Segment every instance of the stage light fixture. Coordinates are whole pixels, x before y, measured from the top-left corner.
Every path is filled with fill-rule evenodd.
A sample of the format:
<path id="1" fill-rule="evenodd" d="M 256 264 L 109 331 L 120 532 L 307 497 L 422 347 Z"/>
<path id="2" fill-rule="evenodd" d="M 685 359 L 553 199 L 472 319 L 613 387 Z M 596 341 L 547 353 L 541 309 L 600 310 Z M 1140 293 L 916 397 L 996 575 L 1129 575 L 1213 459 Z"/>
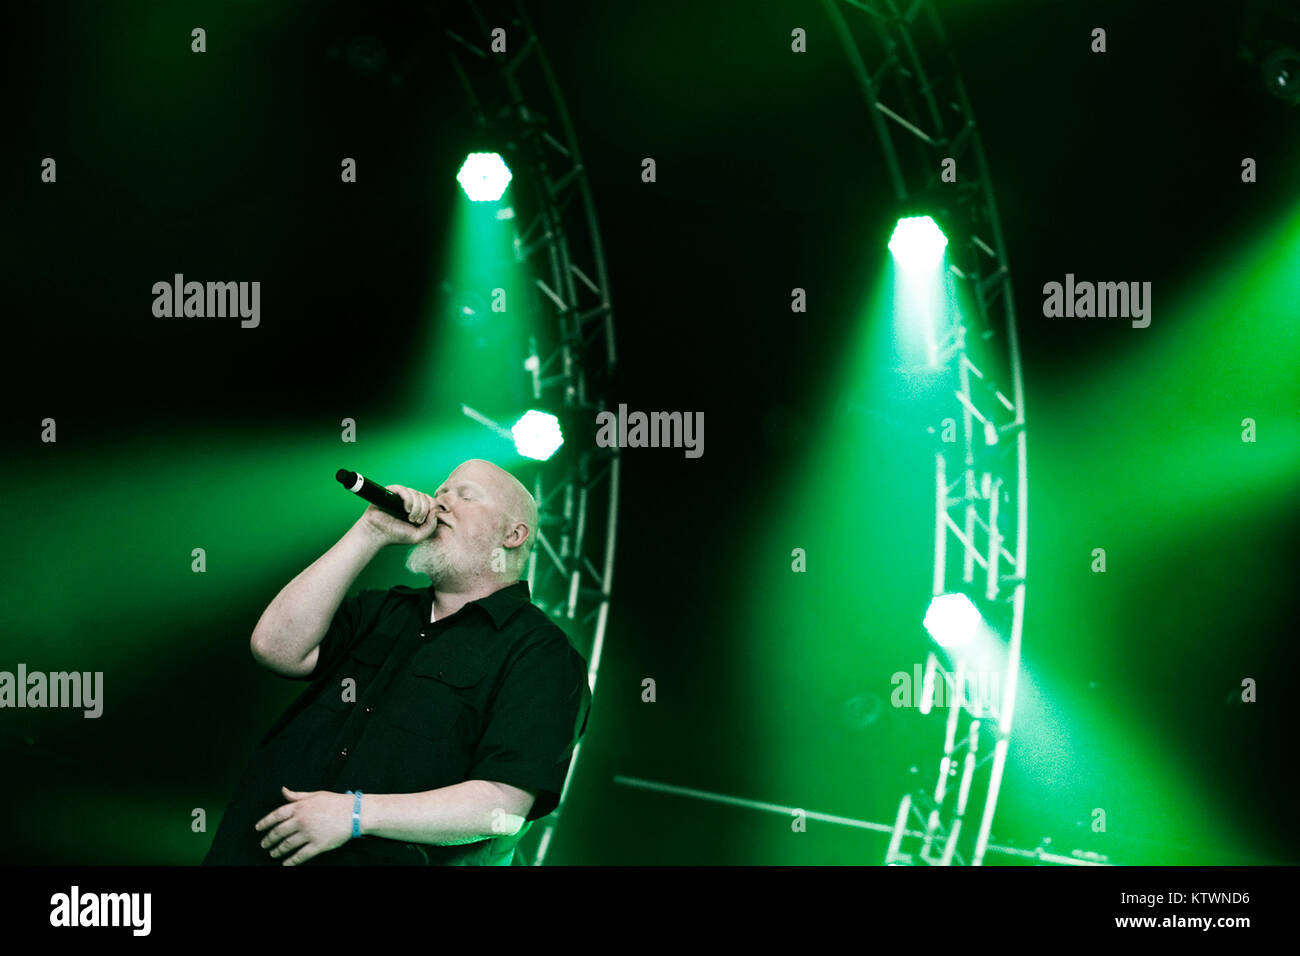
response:
<path id="1" fill-rule="evenodd" d="M 910 271 L 922 271 L 934 269 L 941 263 L 948 240 L 930 216 L 899 218 L 889 243 L 889 248 L 900 268 Z"/>
<path id="2" fill-rule="evenodd" d="M 543 461 L 549 459 L 562 444 L 563 440 L 559 419 L 554 415 L 536 410 L 529 410 L 514 425 L 511 430 L 518 453 L 525 457 Z"/>
<path id="3" fill-rule="evenodd" d="M 924 626 L 936 643 L 945 648 L 959 647 L 970 643 L 974 637 L 981 620 L 980 613 L 965 594 L 957 593 L 936 595 L 930 603 L 924 619 Z"/>
<path id="4" fill-rule="evenodd" d="M 494 152 L 473 152 L 468 155 L 456 177 L 469 200 L 477 202 L 495 201 L 500 199 L 512 178 L 511 172 L 500 155 Z"/>

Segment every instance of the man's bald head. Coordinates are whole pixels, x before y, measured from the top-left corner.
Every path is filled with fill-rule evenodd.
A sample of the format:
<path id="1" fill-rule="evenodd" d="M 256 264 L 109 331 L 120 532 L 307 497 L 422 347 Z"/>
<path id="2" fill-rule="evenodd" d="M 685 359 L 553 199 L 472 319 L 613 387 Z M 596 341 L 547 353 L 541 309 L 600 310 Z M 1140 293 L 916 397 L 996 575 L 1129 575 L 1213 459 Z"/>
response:
<path id="1" fill-rule="evenodd" d="M 464 475 L 484 486 L 493 496 L 508 520 L 526 523 L 531 536 L 535 533 L 538 517 L 538 507 L 533 496 L 521 482 L 507 471 L 491 462 L 481 459 L 470 459 L 453 470 L 452 476 Z"/>

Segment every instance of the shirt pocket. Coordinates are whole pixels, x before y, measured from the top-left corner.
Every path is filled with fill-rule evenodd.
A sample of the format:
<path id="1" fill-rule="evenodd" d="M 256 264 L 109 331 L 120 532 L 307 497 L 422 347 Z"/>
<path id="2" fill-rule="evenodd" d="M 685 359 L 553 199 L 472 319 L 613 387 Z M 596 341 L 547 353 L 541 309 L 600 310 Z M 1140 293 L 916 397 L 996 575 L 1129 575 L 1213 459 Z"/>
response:
<path id="1" fill-rule="evenodd" d="M 464 647 L 436 644 L 422 649 L 413 656 L 409 669 L 398 681 L 387 702 L 386 717 L 398 728 L 429 739 L 464 739 L 478 724 L 480 692 L 489 667 L 488 662 Z"/>
<path id="2" fill-rule="evenodd" d="M 315 701 L 316 705 L 335 713 L 347 712 L 363 699 L 375 683 L 384 664 L 388 657 L 390 640 L 386 635 L 375 633 L 351 649 L 347 657 L 331 676 Z M 345 685 L 344 680 L 350 680 L 355 683 Z"/>

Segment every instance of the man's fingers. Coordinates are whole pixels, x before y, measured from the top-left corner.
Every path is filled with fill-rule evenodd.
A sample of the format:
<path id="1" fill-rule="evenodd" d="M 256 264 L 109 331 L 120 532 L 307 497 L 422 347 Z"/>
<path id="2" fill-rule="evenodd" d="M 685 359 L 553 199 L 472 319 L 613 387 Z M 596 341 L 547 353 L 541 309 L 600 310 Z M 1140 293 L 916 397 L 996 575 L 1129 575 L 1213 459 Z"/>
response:
<path id="1" fill-rule="evenodd" d="M 305 834 L 298 832 L 286 838 L 278 845 L 272 848 L 269 855 L 273 858 L 289 856 L 296 850 L 310 842 L 310 840 Z"/>
<path id="2" fill-rule="evenodd" d="M 313 848 L 312 844 L 308 843 L 301 848 L 295 854 L 284 861 L 283 865 L 288 866 L 297 865 L 317 855 L 317 851 Z"/>
<path id="3" fill-rule="evenodd" d="M 404 497 L 410 519 L 414 524 L 422 524 L 428 510 L 425 501 L 425 496 L 421 493 L 412 489 L 405 489 L 407 493 Z"/>
<path id="4" fill-rule="evenodd" d="M 392 491 L 400 497 L 404 505 L 404 509 L 408 515 L 411 514 L 415 506 L 415 501 L 413 492 L 403 486 L 392 485 L 394 486 L 388 486 L 388 490 Z"/>
<path id="5" fill-rule="evenodd" d="M 427 494 L 412 490 L 408 510 L 411 522 L 418 526 L 423 526 L 433 511 L 432 500 Z"/>
<path id="6" fill-rule="evenodd" d="M 297 824 L 291 819 L 279 824 L 266 834 L 261 844 L 263 848 L 269 848 L 279 843 L 293 833 L 297 831 Z"/>
<path id="7" fill-rule="evenodd" d="M 292 815 L 287 813 L 287 807 L 282 806 L 258 821 L 254 828 L 257 831 L 265 831 Z"/>
<path id="8" fill-rule="evenodd" d="M 403 508 L 408 518 L 408 522 L 415 526 L 423 526 L 434 511 L 434 502 L 431 496 L 405 486 L 391 485 L 386 488 L 398 495 L 403 503 Z"/>

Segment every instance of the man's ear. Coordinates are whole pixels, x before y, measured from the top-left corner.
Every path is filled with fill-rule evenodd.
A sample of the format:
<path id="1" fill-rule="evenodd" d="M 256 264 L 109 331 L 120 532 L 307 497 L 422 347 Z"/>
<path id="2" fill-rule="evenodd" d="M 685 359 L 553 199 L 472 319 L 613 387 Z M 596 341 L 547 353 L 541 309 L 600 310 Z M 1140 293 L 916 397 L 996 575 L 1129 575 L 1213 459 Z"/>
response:
<path id="1" fill-rule="evenodd" d="M 515 522 L 510 525 L 504 544 L 512 548 L 521 546 L 527 538 L 529 530 L 526 524 L 522 522 Z"/>

